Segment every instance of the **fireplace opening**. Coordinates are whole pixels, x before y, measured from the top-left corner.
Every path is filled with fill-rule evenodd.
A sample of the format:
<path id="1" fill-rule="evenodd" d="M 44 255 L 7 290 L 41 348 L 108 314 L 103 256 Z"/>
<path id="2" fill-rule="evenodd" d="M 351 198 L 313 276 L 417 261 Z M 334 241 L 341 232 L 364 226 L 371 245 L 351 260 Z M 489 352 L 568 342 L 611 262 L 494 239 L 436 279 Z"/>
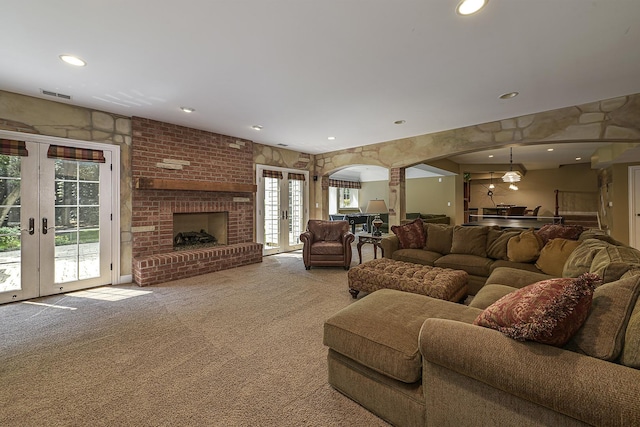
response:
<path id="1" fill-rule="evenodd" d="M 228 212 L 212 212 L 208 213 L 173 213 L 173 245 L 175 250 L 198 248 L 212 246 L 227 245 L 227 230 Z"/>

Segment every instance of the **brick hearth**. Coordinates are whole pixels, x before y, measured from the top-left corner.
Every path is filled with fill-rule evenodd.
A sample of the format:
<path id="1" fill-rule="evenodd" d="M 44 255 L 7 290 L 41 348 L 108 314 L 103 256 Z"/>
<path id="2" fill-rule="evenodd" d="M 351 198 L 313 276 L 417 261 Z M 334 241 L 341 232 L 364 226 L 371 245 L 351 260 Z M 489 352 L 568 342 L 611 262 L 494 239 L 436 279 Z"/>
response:
<path id="1" fill-rule="evenodd" d="M 135 283 L 141 286 L 159 283 L 262 261 L 262 245 L 253 241 L 254 231 L 255 193 L 244 189 L 253 187 L 253 142 L 216 134 L 135 117 L 132 120 L 133 135 L 132 150 L 133 182 L 144 181 L 145 186 L 136 186 L 133 193 L 132 225 L 133 239 L 133 276 Z M 175 251 L 173 245 L 173 213 L 207 213 L 211 212 L 227 212 L 227 245 Z M 178 184 L 183 190 L 149 188 L 149 182 Z M 209 191 L 197 191 L 204 187 Z M 243 191 L 232 191 L 238 187 Z M 214 191 L 219 187 L 224 191 Z"/>

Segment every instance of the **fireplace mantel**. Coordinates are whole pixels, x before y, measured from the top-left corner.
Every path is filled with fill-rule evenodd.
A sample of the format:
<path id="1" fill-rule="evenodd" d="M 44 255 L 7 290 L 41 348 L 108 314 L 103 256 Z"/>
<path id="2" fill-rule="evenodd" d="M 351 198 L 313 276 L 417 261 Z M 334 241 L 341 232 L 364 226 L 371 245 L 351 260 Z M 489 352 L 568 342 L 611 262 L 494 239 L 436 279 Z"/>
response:
<path id="1" fill-rule="evenodd" d="M 198 191 L 225 192 L 234 192 L 255 193 L 257 190 L 257 186 L 253 184 L 245 184 L 221 182 L 200 181 L 186 180 L 151 178 L 136 178 L 135 183 L 135 188 L 143 190 L 175 190 Z"/>

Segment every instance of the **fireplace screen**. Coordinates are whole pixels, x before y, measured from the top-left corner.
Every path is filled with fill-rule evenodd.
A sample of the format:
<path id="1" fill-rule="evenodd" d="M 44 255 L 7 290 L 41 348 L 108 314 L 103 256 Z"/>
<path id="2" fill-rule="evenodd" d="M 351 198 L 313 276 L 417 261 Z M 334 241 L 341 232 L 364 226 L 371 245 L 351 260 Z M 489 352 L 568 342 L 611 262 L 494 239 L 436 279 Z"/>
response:
<path id="1" fill-rule="evenodd" d="M 183 249 L 208 246 L 227 245 L 227 228 L 228 212 L 213 212 L 209 213 L 177 213 L 173 215 L 173 241 L 175 249 Z"/>

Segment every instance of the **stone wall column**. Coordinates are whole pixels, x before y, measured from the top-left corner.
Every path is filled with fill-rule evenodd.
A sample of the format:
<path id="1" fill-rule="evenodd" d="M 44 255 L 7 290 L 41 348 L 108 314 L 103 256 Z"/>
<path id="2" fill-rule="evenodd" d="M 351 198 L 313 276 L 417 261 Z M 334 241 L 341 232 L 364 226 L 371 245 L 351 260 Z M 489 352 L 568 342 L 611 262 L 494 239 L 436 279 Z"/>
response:
<path id="1" fill-rule="evenodd" d="M 405 168 L 390 168 L 389 187 L 389 228 L 393 225 L 400 225 L 400 220 L 406 216 L 406 172 Z"/>
<path id="2" fill-rule="evenodd" d="M 322 217 L 321 219 L 327 220 L 329 219 L 328 215 L 329 205 L 329 177 L 330 176 L 326 175 L 321 177 L 321 196 L 322 200 L 321 201 L 322 205 L 320 210 Z"/>

